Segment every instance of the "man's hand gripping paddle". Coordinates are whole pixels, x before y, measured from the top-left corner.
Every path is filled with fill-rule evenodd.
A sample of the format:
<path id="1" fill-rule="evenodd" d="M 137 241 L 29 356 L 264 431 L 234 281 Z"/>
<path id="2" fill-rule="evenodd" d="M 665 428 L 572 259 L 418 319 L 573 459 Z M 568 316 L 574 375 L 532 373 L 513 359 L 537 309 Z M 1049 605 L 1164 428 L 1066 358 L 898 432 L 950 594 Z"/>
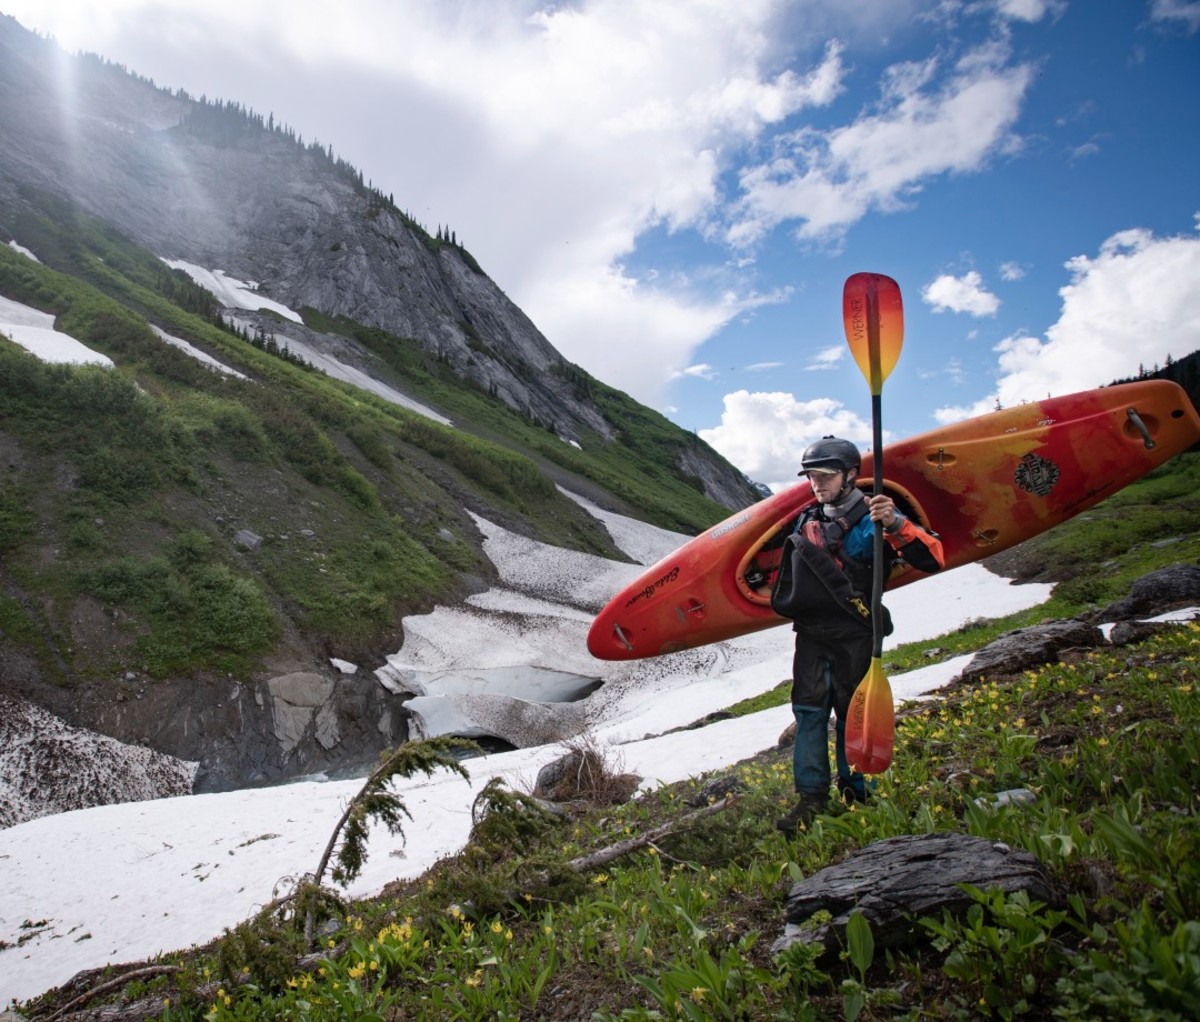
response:
<path id="1" fill-rule="evenodd" d="M 874 495 L 883 491 L 881 400 L 883 383 L 897 363 L 903 340 L 903 311 L 900 287 L 891 277 L 870 273 L 856 273 L 846 280 L 843 297 L 844 324 L 849 348 L 870 386 L 872 397 Z M 873 631 L 873 648 L 871 666 L 852 696 L 845 734 L 845 749 L 848 762 L 856 769 L 867 774 L 882 773 L 891 763 L 894 745 L 894 709 L 890 684 L 882 669 L 883 525 L 875 522 L 871 612 Z"/>

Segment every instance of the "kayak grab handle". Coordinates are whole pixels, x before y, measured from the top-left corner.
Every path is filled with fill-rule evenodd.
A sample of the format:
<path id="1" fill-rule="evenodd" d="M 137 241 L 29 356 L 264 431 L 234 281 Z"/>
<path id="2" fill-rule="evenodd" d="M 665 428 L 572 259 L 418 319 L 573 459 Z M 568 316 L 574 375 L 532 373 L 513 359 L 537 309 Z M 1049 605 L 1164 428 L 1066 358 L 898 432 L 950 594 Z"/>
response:
<path id="1" fill-rule="evenodd" d="M 1130 421 L 1142 435 L 1146 450 L 1152 450 L 1157 446 L 1149 430 L 1134 407 L 1129 407 L 1127 410 L 1127 415 Z"/>
<path id="2" fill-rule="evenodd" d="M 633 653 L 634 647 L 625 634 L 619 623 L 614 623 L 613 629 L 615 635 L 623 645 L 627 651 Z"/>

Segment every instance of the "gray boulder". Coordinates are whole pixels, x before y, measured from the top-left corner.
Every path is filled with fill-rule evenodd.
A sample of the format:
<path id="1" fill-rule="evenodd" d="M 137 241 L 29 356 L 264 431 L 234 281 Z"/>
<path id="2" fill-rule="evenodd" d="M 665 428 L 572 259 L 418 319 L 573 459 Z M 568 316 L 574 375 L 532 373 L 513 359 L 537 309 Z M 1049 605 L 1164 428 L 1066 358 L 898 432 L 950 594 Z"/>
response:
<path id="1" fill-rule="evenodd" d="M 1096 626 L 1078 619 L 1069 619 L 1064 621 L 1049 622 L 1005 633 L 978 651 L 962 672 L 961 678 L 964 683 L 974 683 L 985 677 L 1017 674 L 1032 667 L 1059 660 L 1064 652 L 1070 649 L 1098 647 L 1105 642 L 1103 634 Z"/>

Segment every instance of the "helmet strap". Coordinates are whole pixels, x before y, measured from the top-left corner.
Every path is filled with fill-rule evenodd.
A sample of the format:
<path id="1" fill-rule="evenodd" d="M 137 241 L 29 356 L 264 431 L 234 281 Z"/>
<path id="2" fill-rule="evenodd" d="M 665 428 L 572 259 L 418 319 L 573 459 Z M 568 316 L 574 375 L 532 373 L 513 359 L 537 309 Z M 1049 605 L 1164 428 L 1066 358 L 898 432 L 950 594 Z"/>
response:
<path id="1" fill-rule="evenodd" d="M 850 494 L 857 490 L 855 483 L 858 474 L 858 470 L 852 468 L 848 468 L 843 471 L 844 477 L 844 483 L 843 487 L 837 496 L 835 503 L 839 504 L 843 503 Z"/>

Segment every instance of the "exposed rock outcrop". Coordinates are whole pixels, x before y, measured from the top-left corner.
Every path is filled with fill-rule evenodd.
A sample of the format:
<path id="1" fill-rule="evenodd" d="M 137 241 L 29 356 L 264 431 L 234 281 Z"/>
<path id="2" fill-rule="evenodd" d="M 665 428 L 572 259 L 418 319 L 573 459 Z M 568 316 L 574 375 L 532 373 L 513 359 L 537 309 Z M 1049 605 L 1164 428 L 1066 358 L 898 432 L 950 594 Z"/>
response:
<path id="1" fill-rule="evenodd" d="M 961 678 L 964 683 L 974 683 L 986 677 L 1017 674 L 1029 668 L 1059 659 L 1066 649 L 1095 647 L 1104 644 L 1104 636 L 1096 626 L 1077 619 L 1049 622 L 1039 625 L 1007 632 L 977 652 L 962 673 Z"/>

